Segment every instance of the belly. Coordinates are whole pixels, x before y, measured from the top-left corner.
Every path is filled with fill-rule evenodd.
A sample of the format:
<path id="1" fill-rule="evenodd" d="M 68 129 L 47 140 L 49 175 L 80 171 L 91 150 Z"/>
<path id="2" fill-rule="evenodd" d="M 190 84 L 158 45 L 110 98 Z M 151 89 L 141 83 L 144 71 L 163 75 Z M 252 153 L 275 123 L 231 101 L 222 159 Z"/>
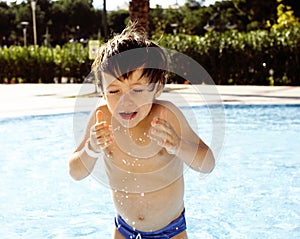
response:
<path id="1" fill-rule="evenodd" d="M 177 180 L 171 184 L 167 186 L 156 191 L 141 193 L 131 193 L 122 191 L 114 190 L 113 193 L 113 198 L 116 209 L 121 216 L 127 223 L 129 225 L 141 231 L 155 231 L 164 227 L 179 216 L 183 209 L 184 185 L 183 179 L 182 177 Z"/>

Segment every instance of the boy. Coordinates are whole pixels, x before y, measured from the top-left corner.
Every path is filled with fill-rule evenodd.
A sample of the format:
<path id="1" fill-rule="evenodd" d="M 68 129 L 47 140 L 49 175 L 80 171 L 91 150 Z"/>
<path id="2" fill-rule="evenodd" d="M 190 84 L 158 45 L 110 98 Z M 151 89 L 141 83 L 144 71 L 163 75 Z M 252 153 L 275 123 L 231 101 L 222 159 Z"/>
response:
<path id="1" fill-rule="evenodd" d="M 181 111 L 171 102 L 156 99 L 161 93 L 165 84 L 167 60 L 163 50 L 157 45 L 146 38 L 145 32 L 134 24 L 130 24 L 121 34 L 116 36 L 101 47 L 91 69 L 95 72 L 106 103 L 99 106 L 92 113 L 87 125 L 83 140 L 70 158 L 69 167 L 71 176 L 77 180 L 83 179 L 91 173 L 97 160 L 103 160 L 106 172 L 112 192 L 113 201 L 118 215 L 115 219 L 115 226 L 114 239 L 127 238 L 187 238 L 184 210 L 184 194 L 183 163 L 200 172 L 209 173 L 213 170 L 215 161 L 210 149 L 191 128 Z M 104 157 L 99 157 L 102 151 Z"/>

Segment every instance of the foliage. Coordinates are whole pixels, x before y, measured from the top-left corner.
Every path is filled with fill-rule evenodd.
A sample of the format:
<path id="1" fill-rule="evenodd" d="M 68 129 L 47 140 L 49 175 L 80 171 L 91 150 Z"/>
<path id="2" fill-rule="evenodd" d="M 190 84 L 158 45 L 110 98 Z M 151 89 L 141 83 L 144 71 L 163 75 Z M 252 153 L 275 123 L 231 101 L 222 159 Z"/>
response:
<path id="1" fill-rule="evenodd" d="M 102 11 L 93 8 L 91 0 L 74 0 L 76 1 L 64 0 L 55 1 L 47 0 L 38 0 L 36 7 L 37 39 L 39 45 L 43 44 L 46 36 L 46 32 L 48 32 L 51 45 L 63 45 L 70 41 L 80 41 L 81 39 L 92 38 L 97 38 L 98 32 L 102 30 Z M 28 42 L 33 43 L 32 20 L 32 10 L 30 5 L 30 1 L 24 1 L 19 4 L 17 2 L 13 2 L 9 5 L 6 3 L 0 2 L 0 46 L 7 45 L 23 45 L 23 28 L 20 22 L 28 22 L 27 33 Z M 4 20 L 6 24 L 3 24 Z"/>
<path id="2" fill-rule="evenodd" d="M 77 82 L 82 82 L 85 76 L 87 76 L 90 71 L 91 61 L 88 57 L 88 48 L 83 46 L 84 45 L 78 43 L 76 44 L 67 44 L 63 47 L 57 46 L 53 49 L 42 46 L 38 47 L 28 46 L 30 47 L 13 46 L 0 48 L 0 64 L 2 68 L 0 75 L 0 83 L 3 83 L 5 79 L 9 84 L 12 80 L 21 79 L 25 83 L 37 83 L 41 82 L 46 83 L 54 83 L 54 77 L 57 77 L 60 81 L 62 76 L 70 78 L 75 78 Z"/>
<path id="3" fill-rule="evenodd" d="M 253 31 L 246 33 L 239 32 L 235 30 L 220 33 L 212 31 L 202 36 L 193 36 L 180 34 L 175 36 L 171 35 L 167 35 L 159 40 L 159 44 L 167 48 L 173 49 L 189 56 L 195 60 L 203 67 L 207 70 L 216 84 L 245 84 L 268 85 L 272 84 L 279 85 L 300 85 L 300 66 L 299 62 L 300 54 L 300 26 L 296 27 L 283 29 L 274 29 L 270 31 L 264 30 Z M 181 75 L 186 75 L 193 71 L 189 67 L 190 62 L 180 62 L 180 65 L 176 65 L 176 55 L 173 59 L 176 69 L 181 69 Z M 173 80 L 181 82 L 181 78 L 175 77 Z M 201 78 L 198 83 L 202 83 Z"/>
<path id="4" fill-rule="evenodd" d="M 282 0 L 277 0 L 279 4 L 277 7 L 277 14 L 278 18 L 277 19 L 277 23 L 273 24 L 272 28 L 284 28 L 296 26 L 299 24 L 299 20 L 294 16 L 294 12 L 291 7 L 282 3 Z"/>
<path id="5" fill-rule="evenodd" d="M 247 31 L 267 28 L 266 20 L 269 20 L 271 24 L 275 24 L 277 17 L 277 13 L 276 8 L 278 4 L 275 0 L 238 0 L 218 1 L 213 5 L 207 6 L 203 6 L 203 1 L 190 0 L 186 0 L 186 4 L 182 6 L 177 5 L 163 10 L 160 6 L 150 10 L 150 14 L 149 18 L 150 24 L 149 36 L 158 36 L 168 33 L 179 33 L 203 36 L 207 30 L 213 29 L 215 31 L 224 32 L 230 29 L 234 28 L 240 31 Z M 37 29 L 37 37 L 39 45 L 43 44 L 47 38 L 52 46 L 59 45 L 63 45 L 70 41 L 77 42 L 81 40 L 94 39 L 105 36 L 106 25 L 103 10 L 93 8 L 92 0 L 60 0 L 56 1 L 50 0 L 39 0 L 36 7 Z M 28 43 L 33 43 L 32 20 L 30 1 L 24 1 L 18 4 L 15 1 L 8 5 L 6 2 L 0 2 L 0 46 L 23 45 L 23 29 L 21 22 L 25 21 L 29 23 L 27 30 Z M 107 13 L 108 27 L 111 35 L 120 32 L 127 21 L 129 15 L 128 10 L 119 10 Z M 298 1 L 288 0 L 282 0 L 282 3 L 287 6 L 291 6 L 295 15 L 300 8 Z"/>
<path id="6" fill-rule="evenodd" d="M 167 34 L 160 38 L 153 39 L 166 48 L 174 50 L 187 55 L 200 64 L 209 73 L 216 84 L 233 84 L 280 85 L 300 85 L 300 66 L 299 62 L 300 54 L 300 26 L 285 29 L 259 30 L 246 33 L 240 32 L 236 30 L 227 31 L 223 33 L 212 31 L 207 33 L 203 36 L 197 36 L 182 34 L 173 35 Z M 78 43 L 76 44 L 67 44 L 61 47 L 49 48 L 43 46 L 35 48 L 32 46 L 28 47 L 12 46 L 8 48 L 0 48 L 0 64 L 2 67 L 0 74 L 0 83 L 7 79 L 9 83 L 14 79 L 21 79 L 25 82 L 36 83 L 40 82 L 47 83 L 53 83 L 54 76 L 61 80 L 62 76 L 76 79 L 76 82 L 82 82 L 85 76 L 89 74 L 92 61 L 88 59 L 88 48 Z M 176 72 L 180 71 L 180 76 L 197 75 L 190 67 L 192 62 L 185 61 L 181 61 L 180 54 L 175 54 L 170 57 L 176 68 Z M 174 74 L 170 80 L 182 83 L 185 79 Z M 205 82 L 205 79 L 197 79 L 197 83 Z"/>
<path id="7" fill-rule="evenodd" d="M 202 5 L 204 1 L 188 0 L 184 6 L 174 6 L 164 10 L 159 6 L 150 10 L 150 37 L 165 47 L 176 50 L 191 57 L 202 65 L 210 74 L 217 84 L 275 84 L 300 85 L 299 54 L 299 34 L 300 1 L 290 0 L 238 0 L 218 1 L 213 5 L 206 7 Z M 87 39 L 100 39 L 105 27 L 103 11 L 92 7 L 92 0 L 60 0 L 56 1 L 46 0 L 38 0 L 36 9 L 38 44 L 52 47 L 20 47 L 23 43 L 23 27 L 21 22 L 28 22 L 27 32 L 28 44 L 33 43 L 32 20 L 30 1 L 24 1 L 19 4 L 13 2 L 9 5 L 5 2 L 0 2 L 0 83 L 5 81 L 10 82 L 19 80 L 35 83 L 39 82 L 50 83 L 55 78 L 67 77 L 76 79 L 75 82 L 82 82 L 84 77 L 89 73 L 91 62 L 88 58 L 88 50 L 86 44 Z M 121 32 L 128 20 L 129 14 L 127 10 L 112 11 L 107 14 L 108 27 L 111 35 Z M 193 73 L 190 68 L 191 62 L 181 62 L 179 53 L 171 58 L 182 72 L 181 76 Z M 183 78 L 176 76 L 172 76 L 171 81 L 184 82 Z"/>
<path id="8" fill-rule="evenodd" d="M 265 1 L 259 0 L 232 0 L 234 7 L 235 8 L 237 17 L 242 21 L 242 30 L 247 31 L 262 29 L 266 28 L 266 22 L 269 21 L 274 22 L 276 18 L 276 10 L 277 4 L 276 0 L 263 0 Z"/>
<path id="9" fill-rule="evenodd" d="M 117 10 L 119 11 L 114 11 L 109 13 L 108 16 L 108 26 L 110 30 L 111 33 L 121 33 L 122 31 L 126 26 L 126 24 L 129 20 L 129 14 L 128 10 Z"/>

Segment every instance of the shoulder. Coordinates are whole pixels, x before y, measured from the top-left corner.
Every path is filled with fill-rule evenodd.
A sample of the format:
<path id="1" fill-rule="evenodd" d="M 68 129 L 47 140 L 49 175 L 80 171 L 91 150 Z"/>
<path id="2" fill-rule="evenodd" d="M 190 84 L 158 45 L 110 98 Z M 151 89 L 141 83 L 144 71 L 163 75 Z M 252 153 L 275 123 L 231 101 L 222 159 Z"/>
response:
<path id="1" fill-rule="evenodd" d="M 179 109 L 176 105 L 169 101 L 163 100 L 156 100 L 154 103 L 156 107 L 163 108 L 169 110 L 175 110 L 173 109 L 179 110 Z"/>
<path id="2" fill-rule="evenodd" d="M 156 100 L 155 104 L 157 108 L 158 108 L 156 113 L 159 117 L 161 116 L 170 123 L 178 135 L 190 140 L 192 142 L 198 142 L 198 137 L 190 125 L 183 112 L 173 103 L 169 101 Z"/>
<path id="3" fill-rule="evenodd" d="M 171 123 L 176 127 L 187 127 L 188 123 L 184 115 L 180 109 L 173 103 L 169 101 L 161 100 L 157 100 L 155 101 L 156 113 L 159 117 L 160 116 L 164 115 L 165 119 Z"/>
<path id="4" fill-rule="evenodd" d="M 168 115 L 172 116 L 172 115 L 177 117 L 182 115 L 182 113 L 180 109 L 173 103 L 169 101 L 163 100 L 157 100 L 154 102 L 155 106 L 156 107 L 157 107 L 159 111 L 167 111 Z"/>

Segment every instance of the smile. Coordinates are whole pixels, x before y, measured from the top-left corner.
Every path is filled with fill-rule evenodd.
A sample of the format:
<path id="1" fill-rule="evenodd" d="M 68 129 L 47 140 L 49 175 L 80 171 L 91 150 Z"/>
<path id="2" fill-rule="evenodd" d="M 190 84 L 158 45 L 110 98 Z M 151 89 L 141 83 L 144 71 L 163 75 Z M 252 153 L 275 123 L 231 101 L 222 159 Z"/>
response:
<path id="1" fill-rule="evenodd" d="M 137 114 L 137 112 L 122 112 L 118 114 L 120 115 L 122 119 L 127 120 L 132 120 Z"/>

